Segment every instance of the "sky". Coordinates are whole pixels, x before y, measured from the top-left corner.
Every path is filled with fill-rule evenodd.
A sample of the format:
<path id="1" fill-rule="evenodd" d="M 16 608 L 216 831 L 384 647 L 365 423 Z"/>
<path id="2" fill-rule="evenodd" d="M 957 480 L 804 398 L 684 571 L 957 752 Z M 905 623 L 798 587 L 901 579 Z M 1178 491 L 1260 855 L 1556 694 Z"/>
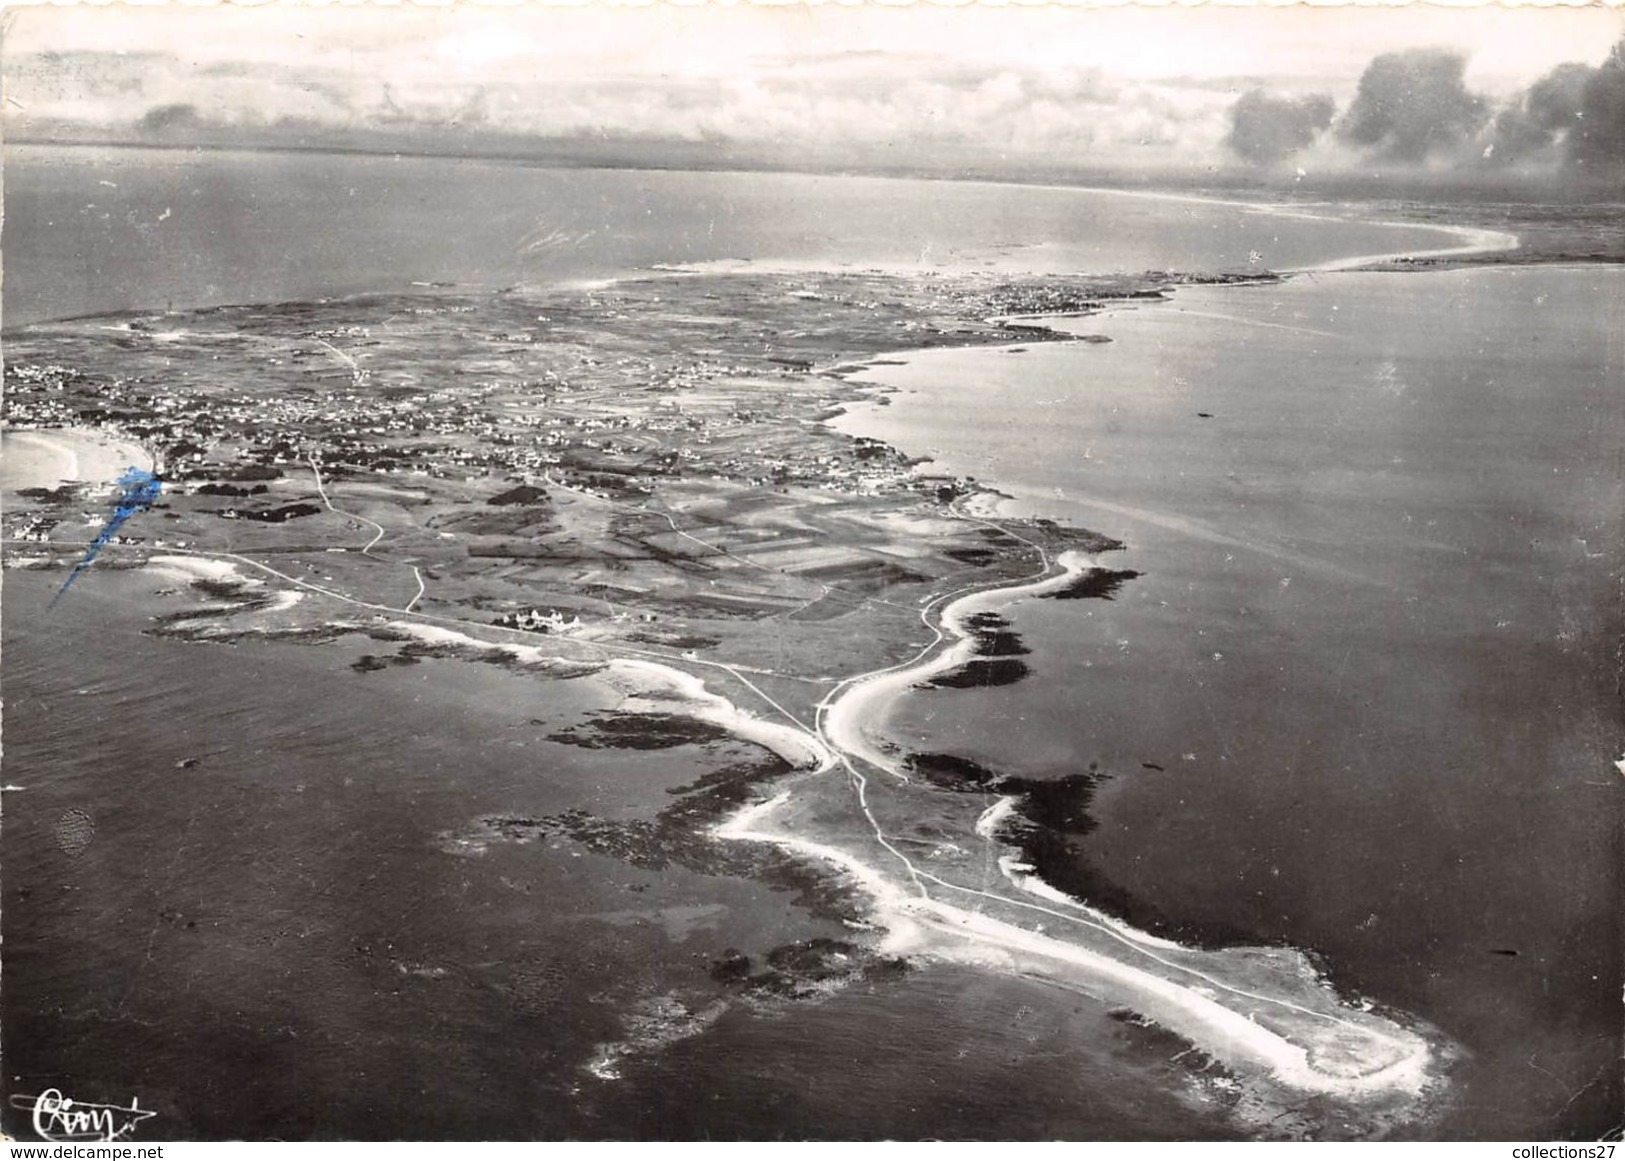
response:
<path id="1" fill-rule="evenodd" d="M 264 133 L 292 124 L 360 131 L 428 126 L 539 137 L 743 142 L 823 150 L 966 150 L 990 157 L 1064 156 L 1104 165 L 1204 164 L 1224 161 L 1228 111 L 1244 90 L 1324 94 L 1346 107 L 1369 60 L 1381 53 L 1438 45 L 1466 56 L 1465 83 L 1492 103 L 1507 101 L 1563 61 L 1598 65 L 1625 30 L 1625 9 L 1598 7 L 1096 7 L 916 4 L 908 7 L 793 3 L 773 6 L 372 7 L 102 8 L 8 7 L 0 53 L 7 133 L 26 135 L 52 122 L 173 127 L 172 106 L 219 125 Z"/>

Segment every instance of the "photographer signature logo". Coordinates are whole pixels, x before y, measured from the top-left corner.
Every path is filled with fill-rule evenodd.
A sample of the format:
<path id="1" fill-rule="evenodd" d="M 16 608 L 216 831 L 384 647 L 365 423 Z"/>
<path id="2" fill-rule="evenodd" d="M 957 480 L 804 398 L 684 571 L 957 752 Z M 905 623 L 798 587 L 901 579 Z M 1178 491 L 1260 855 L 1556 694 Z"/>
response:
<path id="1" fill-rule="evenodd" d="M 112 1142 L 125 1136 L 143 1121 L 156 1115 L 155 1111 L 140 1109 L 138 1098 L 132 1098 L 129 1106 L 74 1101 L 53 1087 L 36 1096 L 15 1093 L 10 1099 L 12 1107 L 32 1114 L 32 1128 L 41 1139 L 56 1142 L 95 1141 Z"/>

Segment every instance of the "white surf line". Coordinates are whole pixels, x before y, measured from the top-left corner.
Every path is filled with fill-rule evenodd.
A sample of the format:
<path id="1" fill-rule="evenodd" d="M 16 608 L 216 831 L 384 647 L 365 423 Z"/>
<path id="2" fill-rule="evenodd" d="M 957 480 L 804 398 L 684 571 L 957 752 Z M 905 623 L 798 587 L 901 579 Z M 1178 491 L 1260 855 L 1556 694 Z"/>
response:
<path id="1" fill-rule="evenodd" d="M 849 679 L 832 688 L 818 704 L 817 728 L 841 751 L 852 754 L 905 783 L 910 780 L 905 771 L 869 739 L 864 728 L 865 710 L 886 702 L 922 680 L 958 669 L 975 658 L 976 637 L 966 625 L 964 615 L 980 601 L 1003 601 L 1038 594 L 1075 578 L 1096 565 L 1081 554 L 1065 553 L 1060 563 L 1063 571 L 1054 574 L 1049 567 L 1035 577 L 992 588 L 981 587 L 941 597 L 921 611 L 921 617 L 933 632 L 934 640 L 905 662 Z M 940 612 L 934 622 L 930 614 L 940 606 Z M 947 649 L 939 647 L 951 640 Z"/>
<path id="2" fill-rule="evenodd" d="M 1312 1091 L 1362 1091 L 1410 1083 L 1429 1055 L 1425 1042 L 1410 1034 L 1390 1035 L 1372 1027 L 1234 986 L 1193 968 L 1166 959 L 1099 924 L 1088 924 L 1150 959 L 1236 997 L 1314 1017 L 1342 1026 L 1389 1050 L 1391 1057 L 1378 1067 L 1351 1075 L 1316 1067 L 1309 1061 L 1309 1049 L 1262 1025 L 1251 1016 L 1225 1006 L 1193 985 L 1185 985 L 1077 945 L 932 898 L 925 882 L 1078 923 L 1079 918 L 989 892 L 958 886 L 920 870 L 888 841 L 865 806 L 878 841 L 908 869 L 919 895 L 903 893 L 875 868 L 842 849 L 758 826 L 762 820 L 788 802 L 792 792 L 788 790 L 739 812 L 713 831 L 720 837 L 770 843 L 841 867 L 873 896 L 896 943 L 908 943 L 906 925 L 926 922 L 947 936 L 1000 951 L 1021 950 L 1082 967 L 1096 978 L 1105 976 L 1166 1004 L 1173 1010 L 1148 1012 L 1177 1030 L 1188 1031 L 1192 1018 L 1221 1041 L 1207 1046 L 1223 1056 L 1250 1055 L 1281 1080 Z M 861 788 L 863 777 L 852 770 Z"/>
<path id="3" fill-rule="evenodd" d="M 994 947 L 1020 947 L 1048 957 L 1082 964 L 1100 973 L 1118 976 L 1152 993 L 1178 998 L 1184 993 L 1180 986 L 1081 948 L 933 900 L 924 884 L 929 880 L 949 889 L 979 895 L 998 902 L 1078 922 L 1087 922 L 1031 903 L 952 884 L 920 870 L 890 842 L 869 807 L 865 793 L 866 781 L 846 755 L 830 749 L 822 735 L 809 736 L 793 715 L 748 680 L 720 662 L 702 663 L 726 670 L 794 724 L 790 729 L 820 762 L 819 771 L 829 771 L 836 762 L 847 769 L 857 789 L 859 804 L 878 842 L 907 871 L 919 894 L 918 906 L 943 920 L 953 920 L 953 927 L 938 923 L 939 929 L 963 936 L 967 930 L 983 933 L 972 942 L 982 942 Z M 834 861 L 852 873 L 881 902 L 898 894 L 881 872 L 839 849 L 770 833 L 747 833 L 747 822 L 766 813 L 765 807 L 780 804 L 790 796 L 788 791 L 767 803 L 748 808 L 717 829 L 719 836 L 757 839 L 803 850 L 822 859 Z M 1184 996 L 1182 1008 L 1188 1015 L 1194 999 L 1216 1011 L 1207 1014 L 1208 1025 L 1228 1023 L 1247 1028 L 1254 1045 L 1280 1046 L 1273 1056 L 1272 1072 L 1285 1076 L 1282 1052 L 1289 1063 L 1296 1057 L 1305 1058 L 1293 1072 L 1302 1072 L 1298 1079 L 1301 1086 L 1320 1087 L 1315 1081 L 1326 1081 L 1329 1074 L 1306 1065 L 1307 1053 L 1285 1038 L 1253 1023 L 1249 1018 L 1193 993 Z M 302 581 L 238 554 L 179 550 L 186 555 L 234 559 L 345 602 L 382 611 L 399 612 L 384 606 L 361 602 Z M 1212 979 L 1213 985 L 1243 997 L 1333 1019 L 1337 1019 L 1281 1000 L 1256 995 Z M 653 665 L 644 662 L 645 668 L 658 670 L 682 683 L 699 683 L 692 675 L 665 664 Z M 739 722 L 729 722 L 734 732 L 776 751 L 795 764 L 783 750 L 751 732 L 738 729 Z M 474 644 L 500 650 L 506 647 L 458 632 L 455 636 Z M 1375 1030 L 1345 1021 L 1340 1021 L 1368 1038 L 1382 1039 Z M 469 622 L 411 614 L 423 620 L 438 620 L 463 627 Z M 998 594 L 998 589 L 977 591 L 961 598 Z M 1132 948 L 1134 944 L 1119 933 L 1101 929 Z M 1167 965 L 1208 980 L 1203 974 L 1176 964 Z M 706 692 L 709 700 L 729 705 L 724 698 Z M 604 648 L 620 648 L 583 640 L 580 644 Z M 626 649 L 664 660 L 664 655 Z M 1351 1081 L 1342 1077 L 1338 1086 L 1347 1088 Z M 742 714 L 747 723 L 759 721 Z M 1226 1042 L 1234 1040 L 1234 1027 Z M 1029 588 L 1029 583 L 1010 587 Z"/>
<path id="4" fill-rule="evenodd" d="M 788 725 L 765 720 L 748 713 L 722 695 L 710 691 L 701 679 L 670 664 L 663 657 L 659 660 L 619 659 L 608 663 L 611 668 L 653 673 L 680 691 L 680 701 L 693 715 L 714 722 L 743 739 L 770 749 L 798 769 L 828 770 L 836 757 L 823 740 L 805 727 L 783 706 L 753 683 L 737 674 L 733 675 L 787 721 Z M 709 712 L 701 714 L 694 711 L 696 705 L 710 706 Z M 793 757 L 787 749 L 800 749 L 804 760 Z M 720 663 L 712 663 L 721 668 L 730 668 Z M 793 744 L 786 748 L 786 739 Z"/>
<path id="5" fill-rule="evenodd" d="M 1362 218 L 1313 210 L 1280 203 L 1151 190 L 974 180 L 959 184 L 1103 195 L 1122 198 L 1240 209 L 1252 213 L 1306 221 L 1385 228 L 1441 231 L 1464 240 L 1459 246 L 1425 250 L 1400 251 L 1332 261 L 1271 272 L 1282 275 L 1332 271 L 1407 258 L 1419 259 L 1468 256 L 1475 253 L 1517 250 L 1521 243 L 1517 235 L 1483 228 L 1441 223 Z M 674 273 L 703 273 L 713 269 L 753 269 L 768 272 L 802 273 L 827 272 L 828 266 L 804 266 L 723 259 L 663 264 L 661 269 Z M 893 263 L 858 267 L 863 270 L 899 274 L 917 273 L 917 267 Z M 1035 315 L 1010 317 L 1068 317 Z"/>
<path id="6" fill-rule="evenodd" d="M 1019 798 L 1013 795 L 1004 795 L 979 816 L 973 828 L 975 834 L 989 840 L 994 839 L 998 828 L 1012 815 Z"/>
<path id="7" fill-rule="evenodd" d="M 1416 226 L 1443 231 L 1454 235 L 1462 240 L 1460 245 L 1427 250 L 1411 250 L 1331 260 L 1322 263 L 1281 271 L 1283 275 L 1306 273 L 1324 273 L 1351 270 L 1370 265 L 1399 261 L 1462 257 L 1483 253 L 1509 252 L 1520 248 L 1522 242 L 1516 234 L 1475 227 L 1429 223 L 1423 224 L 1386 221 L 1377 224 L 1396 226 Z"/>
<path id="8" fill-rule="evenodd" d="M 1298 1090 L 1350 1096 L 1397 1089 L 1419 1092 L 1425 1083 L 1428 1047 L 1419 1036 L 1385 1036 L 1368 1027 L 1354 1026 L 1362 1036 L 1382 1049 L 1381 1059 L 1368 1066 L 1332 1063 L 1326 1056 L 1257 1022 L 1253 1015 L 1231 1008 L 1203 992 L 1082 947 L 1049 937 L 983 914 L 931 902 L 914 908 L 914 919 L 928 923 L 944 934 L 1010 952 L 1024 952 L 1080 968 L 1087 973 L 1083 982 L 1061 974 L 1035 973 L 1054 982 L 1096 997 L 1103 979 L 1129 992 L 1129 1005 L 1167 1027 L 1186 1035 L 1231 1065 L 1242 1061 L 1262 1069 L 1279 1081 Z M 1018 962 L 1010 967 L 1031 972 Z"/>
<path id="9" fill-rule="evenodd" d="M 411 616 L 421 621 L 466 629 L 495 630 L 528 638 L 549 638 L 544 634 L 434 614 L 362 600 L 289 574 L 263 562 L 238 553 L 170 547 L 164 550 L 166 554 L 229 560 L 249 566 L 304 589 L 356 607 L 380 613 Z M 745 676 L 746 667 L 713 660 L 682 658 L 682 665 L 697 665 L 720 670 L 735 678 L 798 728 L 813 736 L 813 730 Z M 572 638 L 570 642 L 581 647 L 649 659 L 668 666 L 676 674 L 686 673 L 672 664 L 680 659 L 665 653 L 585 638 Z M 494 648 L 516 647 L 504 642 L 493 642 L 470 636 L 469 641 Z M 85 542 L 60 541 L 64 546 L 83 547 Z M 773 677 L 771 671 L 750 669 Z"/>
<path id="10" fill-rule="evenodd" d="M 753 829 L 759 820 L 776 811 L 791 799 L 791 791 L 785 790 L 767 800 L 749 805 L 736 812 L 713 830 L 714 834 L 723 839 L 738 841 L 758 841 L 780 846 L 825 862 L 833 863 L 847 872 L 883 906 L 886 900 L 905 901 L 908 897 L 876 869 L 850 853 L 829 845 Z"/>
<path id="11" fill-rule="evenodd" d="M 1016 584 L 976 585 L 938 597 L 918 613 L 935 638 L 907 661 L 840 681 L 816 706 L 812 738 L 826 756 L 817 773 L 827 773 L 838 765 L 846 771 L 859 806 L 877 842 L 898 861 L 911 878 L 920 897 L 929 900 L 929 893 L 914 864 L 893 844 L 868 805 L 867 780 L 852 761 L 851 752 L 829 734 L 829 711 L 840 689 L 856 690 L 863 684 L 922 664 L 952 668 L 942 660 L 952 655 L 952 650 L 929 662 L 923 662 L 948 637 L 929 615 L 936 606 L 948 602 L 939 621 L 948 622 L 963 642 L 970 643 L 970 636 L 949 617 L 956 604 L 990 594 L 1027 591 L 1074 576 L 1070 565 L 1058 576 L 1052 576 L 1049 556 L 1042 546 L 1016 533 L 1010 534 L 1037 550 L 1044 565 L 1038 572 L 1017 580 Z M 856 875 L 873 891 L 876 883 L 885 884 L 884 877 L 859 859 L 822 844 L 812 844 L 820 858 L 830 858 Z M 764 812 L 750 806 L 712 832 L 722 837 L 749 838 L 778 843 L 778 838 L 748 834 L 733 825 Z M 877 754 L 879 760 L 873 764 L 904 782 L 910 781 L 900 767 Z M 748 681 L 744 682 L 793 721 L 800 722 Z M 859 748 L 868 748 L 860 729 L 854 732 Z M 994 527 L 990 522 L 962 515 L 962 519 Z M 789 800 L 788 790 L 772 801 L 777 803 Z"/>
<path id="12" fill-rule="evenodd" d="M 960 604 L 990 597 L 1015 599 L 1018 595 L 1040 592 L 1098 566 L 1080 553 L 1062 553 L 1062 573 L 1054 574 L 1052 562 L 1044 546 L 999 524 L 956 511 L 956 518 L 998 530 L 1036 550 L 1042 566 L 1034 572 L 1011 580 L 978 584 L 938 596 L 918 611 L 921 620 L 934 638 L 903 662 L 843 680 L 831 688 L 815 709 L 815 728 L 836 750 L 860 757 L 904 783 L 910 780 L 904 770 L 868 741 L 860 721 L 847 720 L 862 709 L 842 711 L 840 701 L 863 685 L 869 690 L 867 700 L 886 699 L 924 677 L 950 671 L 974 658 L 974 637 L 959 619 Z M 957 639 L 949 649 L 926 661 L 951 635 Z M 934 621 L 931 614 L 941 607 L 940 613 Z"/>
<path id="13" fill-rule="evenodd" d="M 1002 895 L 949 882 L 921 869 L 889 842 L 864 801 L 864 811 L 882 846 L 902 863 L 919 890 L 921 898 L 948 919 L 964 924 L 973 917 L 984 924 L 995 926 L 1006 942 L 1012 934 L 1028 945 L 1042 939 L 1039 949 L 1053 958 L 1074 958 L 1046 945 L 1052 944 L 1099 961 L 1095 966 L 1109 965 L 1183 991 L 1189 990 L 1162 977 L 1150 975 L 1095 952 L 982 915 L 945 904 L 931 896 L 924 882 L 1092 928 L 1165 968 L 1194 978 L 1225 993 L 1342 1026 L 1363 1036 L 1399 1047 L 1403 1041 L 1329 1012 L 1316 1011 L 1286 999 L 1264 995 L 1231 984 L 1191 966 L 1166 959 L 1152 951 L 1151 947 L 1185 950 L 1181 945 L 1148 936 L 1124 925 L 1109 925 Z M 876 877 L 872 867 L 835 848 L 769 832 L 750 831 L 748 824 L 788 801 L 791 792 L 786 792 L 737 816 L 717 832 L 725 837 L 748 838 L 798 848 L 845 867 L 868 886 Z M 1267 1035 L 1289 1045 L 1287 1038 L 1258 1027 L 1248 1022 L 1258 1035 Z M 1214 1005 L 1235 1020 L 1248 1019 L 1234 1010 Z M 863 778 L 853 769 L 862 800 Z M 964 934 L 949 927 L 951 933 Z"/>
<path id="14" fill-rule="evenodd" d="M 1327 1012 L 1320 1012 L 1281 998 L 1267 996 L 1227 983 L 1193 967 L 1166 959 L 1150 950 L 1151 940 L 1136 938 L 1143 934 L 1125 925 L 1118 927 L 984 890 L 953 883 L 924 871 L 917 871 L 918 876 L 945 888 L 1024 908 L 1090 928 L 1103 934 L 1164 967 L 1190 976 L 1236 996 L 1261 1002 L 1365 1032 L 1361 1025 Z M 1172 942 L 1158 940 L 1165 947 L 1170 949 L 1190 950 Z"/>
<path id="15" fill-rule="evenodd" d="M 914 886 L 915 895 L 901 894 L 879 870 L 840 849 L 754 825 L 790 800 L 790 790 L 738 813 L 715 831 L 720 837 L 768 842 L 838 865 L 868 889 L 884 912 L 890 901 L 894 926 L 898 912 L 918 923 L 923 910 L 939 917 L 938 930 L 996 948 L 1018 948 L 1079 965 L 1174 1007 L 1174 1014 L 1160 1013 L 1173 1027 L 1187 1026 L 1191 1017 L 1220 1038 L 1219 1052 L 1232 1055 L 1245 1047 L 1277 1077 L 1310 1090 L 1345 1091 L 1391 1087 L 1418 1076 L 1430 1053 L 1424 1041 L 1397 1028 L 1395 1034 L 1283 998 L 1258 993 L 1157 953 L 1184 949 L 1106 917 L 1038 880 L 1028 884 L 1014 878 L 1015 862 L 1001 858 L 1000 865 L 1015 887 L 1076 909 L 1072 912 L 950 882 L 919 867 L 891 842 L 867 802 L 867 781 L 852 759 L 858 756 L 881 769 L 900 774 L 897 764 L 868 744 L 860 731 L 845 730 L 839 706 L 889 693 L 891 685 L 907 686 L 954 654 L 954 649 L 929 657 L 947 636 L 933 625 L 937 640 L 908 662 L 844 681 L 819 702 L 816 730 L 847 772 L 875 841 L 896 860 Z M 1311 1064 L 1308 1047 L 1256 1023 L 1254 1018 L 1202 994 L 1202 985 L 1228 995 L 1351 1031 L 1384 1051 L 1381 1065 L 1352 1075 Z M 1201 982 L 1186 985 L 1076 945 L 934 899 L 928 884 L 1091 929 L 1175 975 Z M 977 600 L 1007 601 L 1075 574 L 1089 558 L 1072 553 L 1061 576 L 950 595 L 933 602 L 921 613 L 930 625 L 929 609 L 948 600 L 939 620 L 957 632 L 964 630 L 957 614 Z M 995 804 L 978 819 L 975 829 L 991 842 L 994 825 L 1014 808 L 1014 799 Z M 862 754 L 844 748 L 854 732 Z M 874 683 L 881 678 L 892 678 L 881 688 Z"/>
<path id="16" fill-rule="evenodd" d="M 721 661 L 683 658 L 683 664 L 713 668 L 731 676 L 789 723 L 784 728 L 736 709 L 741 721 L 758 723 L 765 728 L 794 730 L 813 761 L 800 764 L 756 735 L 739 732 L 732 723 L 720 723 L 747 740 L 767 746 L 797 768 L 826 770 L 834 766 L 837 757 L 815 731 L 741 672 L 740 668 Z M 257 569 L 301 588 L 356 607 L 380 613 L 408 615 L 424 623 L 454 626 L 458 630 L 494 628 L 487 624 L 431 614 L 364 601 L 299 578 L 242 554 L 178 548 L 165 549 L 166 554 L 213 560 L 228 560 Z M 641 664 L 661 671 L 676 683 L 702 683 L 692 674 L 671 664 L 678 659 L 663 653 L 589 639 L 572 639 L 572 644 L 606 653 L 621 653 L 640 660 L 625 664 Z M 461 631 L 458 635 L 471 644 L 496 650 L 536 648 L 486 640 Z M 501 632 L 536 638 L 547 636 L 520 629 L 500 628 Z M 725 698 L 705 690 L 705 699 L 726 702 Z M 163 556 L 153 556 L 150 561 L 161 561 Z"/>
<path id="17" fill-rule="evenodd" d="M 1189 950 L 1175 941 L 1154 936 L 1064 893 L 1036 875 L 1024 873 L 1034 870 L 1031 866 L 1021 862 L 1015 855 L 1005 855 L 997 859 L 1000 871 L 1012 886 L 1026 893 L 1084 914 L 1093 921 L 1103 924 L 1140 943 L 1173 951 Z M 996 841 L 996 826 L 1003 821 L 1002 817 L 992 821 L 990 832 L 983 836 Z"/>
<path id="18" fill-rule="evenodd" d="M 1413 222 L 1388 219 L 1367 219 L 1327 213 L 1319 213 L 1282 204 L 1159 192 L 1086 187 L 1091 192 L 1168 201 L 1225 206 L 1300 220 L 1403 229 L 1419 229 L 1439 231 L 1462 239 L 1461 245 L 1427 250 L 1406 250 L 1353 258 L 1338 259 L 1275 272 L 1281 275 L 1342 270 L 1370 264 L 1406 259 L 1428 259 L 1517 250 L 1522 243 L 1516 234 L 1484 228 L 1433 222 Z"/>
<path id="19" fill-rule="evenodd" d="M 1212 985 L 1246 998 L 1268 1003 L 1356 1028 L 1360 1026 L 1326 1013 L 1322 1013 L 1285 1001 L 1238 989 L 1192 968 L 1166 960 L 1148 950 L 1145 945 L 1156 937 L 1132 938 L 1124 932 L 1140 933 L 1124 924 L 1121 929 L 1096 920 L 949 882 L 920 869 L 888 842 L 864 802 L 864 811 L 876 829 L 877 836 L 902 863 L 916 881 L 926 880 L 952 890 L 981 896 L 1087 926 L 1123 943 L 1165 967 L 1187 973 Z M 956 633 L 964 632 L 953 613 L 956 606 L 979 598 L 1012 599 L 1051 587 L 1098 567 L 1092 559 L 1078 554 L 1062 554 L 1072 557 L 1061 574 L 1038 582 L 1029 582 L 968 594 L 955 600 L 943 611 L 942 620 L 952 625 Z M 835 737 L 827 727 L 834 709 L 825 703 L 837 697 L 849 700 L 863 697 L 860 693 L 876 675 L 872 674 L 852 679 L 843 695 L 838 686 L 820 704 L 819 733 L 849 767 L 845 739 Z M 898 683 L 906 688 L 924 676 L 940 671 L 942 659 L 954 657 L 954 650 L 900 672 L 895 667 L 880 673 L 904 679 Z M 888 772 L 896 773 L 896 763 L 875 751 L 859 736 L 864 760 Z M 980 833 L 989 816 L 1002 808 L 1007 815 L 1013 808 L 1014 799 L 1003 800 L 979 819 L 975 829 Z M 862 783 L 862 775 L 853 769 L 852 774 Z M 869 758 L 870 751 L 876 753 L 878 760 Z M 891 693 L 890 682 L 884 692 Z M 1094 909 L 1084 908 L 1091 915 Z"/>

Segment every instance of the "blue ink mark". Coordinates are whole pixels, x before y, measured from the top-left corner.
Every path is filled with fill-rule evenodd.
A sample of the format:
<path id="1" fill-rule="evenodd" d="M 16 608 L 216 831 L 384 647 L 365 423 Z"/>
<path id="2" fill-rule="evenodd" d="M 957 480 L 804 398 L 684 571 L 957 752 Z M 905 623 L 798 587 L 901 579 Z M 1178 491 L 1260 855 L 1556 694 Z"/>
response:
<path id="1" fill-rule="evenodd" d="M 82 572 L 89 568 L 101 550 L 129 518 L 151 507 L 160 494 L 162 485 L 155 473 L 132 466 L 116 480 L 121 489 L 111 517 L 64 583 L 50 603 L 52 608 Z"/>

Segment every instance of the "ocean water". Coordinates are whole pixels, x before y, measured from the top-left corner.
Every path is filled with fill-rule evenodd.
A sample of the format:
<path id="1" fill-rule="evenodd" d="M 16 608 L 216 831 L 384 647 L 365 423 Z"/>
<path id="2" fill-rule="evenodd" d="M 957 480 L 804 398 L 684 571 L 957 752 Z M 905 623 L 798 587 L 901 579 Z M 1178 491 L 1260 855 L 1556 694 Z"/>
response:
<path id="1" fill-rule="evenodd" d="M 410 287 L 413 282 L 451 282 L 469 288 L 615 276 L 652 264 L 747 260 L 767 263 L 1045 271 L 1241 270 L 1303 266 L 1341 256 L 1450 244 L 1438 230 L 1262 213 L 1257 207 L 1130 194 L 997 185 L 787 174 L 552 169 L 495 162 L 442 159 L 6 145 L 4 325 L 105 311 L 289 300 Z"/>
<path id="2" fill-rule="evenodd" d="M 840 422 L 998 485 L 1016 510 L 1060 517 L 1127 541 L 1114 566 L 1141 572 L 1109 601 L 1027 602 L 1010 611 L 1032 675 L 1011 687 L 912 694 L 890 718 L 898 740 L 1035 778 L 1104 771 L 1080 857 L 1142 910 L 1190 932 L 1221 928 L 1317 951 L 1338 986 L 1427 1019 L 1464 1048 L 1453 1109 L 1431 1134 L 1491 1138 L 1596 1135 L 1621 1106 L 1617 1084 L 1619 723 L 1609 659 L 1618 636 L 1620 377 L 1617 271 L 1574 269 L 1308 277 L 1278 287 L 1186 288 L 1174 300 L 1065 324 L 1115 342 L 921 354 L 865 374 L 900 393 Z M 361 675 L 348 665 L 369 643 L 200 645 L 145 637 L 152 578 L 97 571 L 74 588 L 69 617 L 42 614 L 56 577 L 5 574 L 6 783 L 5 975 L 0 1024 L 12 1092 L 70 1081 L 110 1101 L 137 1091 L 175 1137 L 1227 1137 L 1240 1131 L 1171 1059 L 1180 1047 L 1043 983 L 942 964 L 790 1006 L 731 1005 L 702 1032 L 623 1059 L 613 1082 L 583 1070 L 640 1004 L 706 991 L 718 955 L 847 934 L 797 883 L 676 862 L 652 870 L 567 843 L 497 844 L 479 858 L 447 855 L 443 836 L 490 812 L 530 817 L 573 808 L 634 821 L 712 770 L 761 756 L 732 742 L 655 751 L 585 750 L 548 741 L 559 720 L 602 708 L 587 688 L 438 660 Z M 6 147 L 5 324 L 113 309 L 298 298 L 448 281 L 475 286 L 609 276 L 654 263 L 715 261 L 1054 270 L 1249 269 L 1450 243 L 1437 231 L 1270 215 L 1244 208 L 1090 192 L 827 177 L 556 170 L 437 160 Z"/>
<path id="3" fill-rule="evenodd" d="M 1017 977 L 941 965 L 856 983 L 809 1002 L 739 1001 L 710 977 L 711 966 L 736 948 L 761 967 L 775 946 L 852 934 L 815 905 L 811 882 L 680 858 L 640 864 L 557 837 L 459 854 L 447 845 L 483 816 L 533 818 L 573 809 L 636 825 L 672 801 L 670 792 L 735 764 L 773 765 L 739 742 L 638 751 L 565 747 L 548 736 L 606 705 L 590 686 L 449 660 L 357 674 L 350 664 L 379 645 L 359 638 L 320 645 L 186 643 L 143 635 L 166 581 L 152 573 L 92 570 L 54 610 L 46 608 L 61 574 L 15 570 L 6 575 L 5 1003 L 0 1008 L 9 1093 L 54 1088 L 156 1111 L 137 1139 L 528 1139 L 1221 1138 L 1238 1132 L 1171 1057 L 1180 1047 L 1078 995 Z M 676 996 L 700 1011 L 695 995 L 726 1004 L 702 1033 L 625 1055 L 606 1078 L 589 1066 L 628 1035 L 626 1018 Z"/>
<path id="4" fill-rule="evenodd" d="M 1218 930 L 1319 951 L 1339 987 L 1424 1017 L 1468 1050 L 1444 1136 L 1593 1135 L 1610 1128 L 1619 1108 L 1620 797 L 1625 788 L 1613 763 L 1625 750 L 1616 683 L 1622 534 L 1625 352 L 1616 325 L 1625 276 L 1607 267 L 1307 276 L 1281 286 L 1184 289 L 1170 303 L 1124 308 L 1064 325 L 1114 342 L 913 354 L 862 375 L 897 389 L 888 407 L 861 407 L 838 422 L 1011 492 L 1004 509 L 1068 520 L 1127 541 L 1106 563 L 1138 572 L 1108 601 L 1024 601 L 1007 614 L 1030 649 L 1031 678 L 1009 687 L 916 692 L 899 701 L 888 724 L 897 740 L 1032 778 L 1104 772 L 1078 860 L 1178 931 Z"/>
<path id="5" fill-rule="evenodd" d="M 47 607 L 61 574 L 12 570 L 6 576 L 5 1004 L 0 1009 L 9 1094 L 57 1087 L 77 1099 L 123 1103 L 133 1094 L 159 1115 L 138 1134 L 150 1139 L 490 1139 L 624 1136 L 638 1127 L 598 1108 L 616 1089 L 585 1071 L 604 1046 L 624 1038 L 623 1015 L 668 995 L 712 986 L 706 971 L 724 947 L 761 955 L 777 941 L 843 934 L 839 924 L 810 916 L 786 887 L 677 862 L 641 866 L 559 836 L 462 852 L 455 843 L 482 816 L 537 818 L 577 809 L 609 821 L 648 819 L 671 800 L 666 792 L 733 764 L 764 762 L 757 748 L 737 742 L 668 748 L 652 756 L 560 744 L 548 737 L 607 704 L 591 686 L 444 660 L 359 674 L 350 664 L 380 646 L 361 637 L 318 646 L 277 643 L 196 644 L 144 635 L 167 581 L 151 572 L 92 571 L 53 609 Z"/>

